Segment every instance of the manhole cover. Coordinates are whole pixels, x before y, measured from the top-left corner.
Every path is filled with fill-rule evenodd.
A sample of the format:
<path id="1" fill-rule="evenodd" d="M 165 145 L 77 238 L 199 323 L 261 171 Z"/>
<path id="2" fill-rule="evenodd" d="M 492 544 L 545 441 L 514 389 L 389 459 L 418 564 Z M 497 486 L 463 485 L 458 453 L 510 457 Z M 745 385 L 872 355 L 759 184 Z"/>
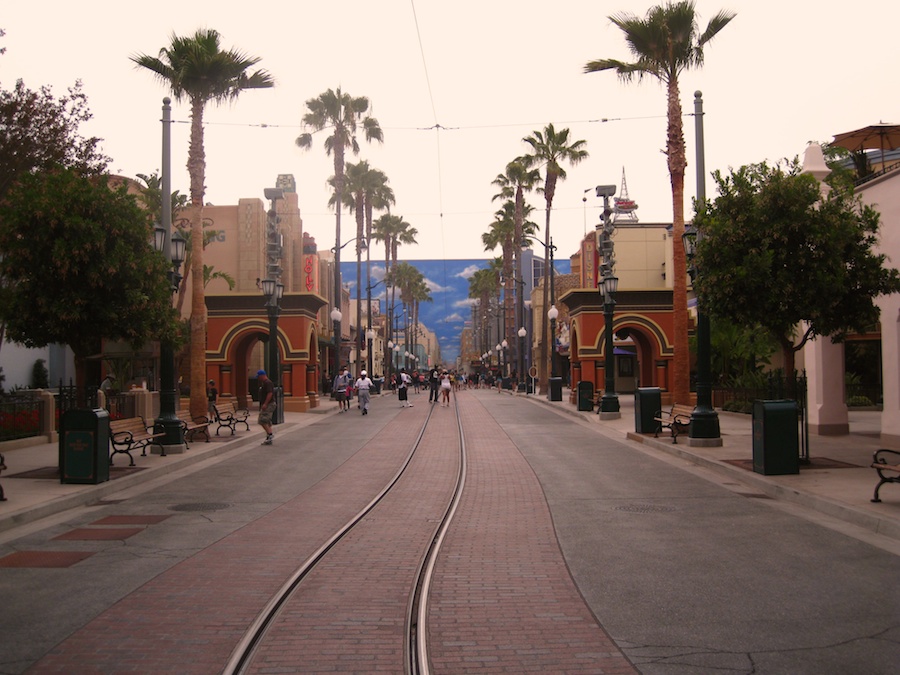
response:
<path id="1" fill-rule="evenodd" d="M 226 509 L 230 507 L 230 504 L 226 503 L 189 503 L 185 504 L 179 504 L 168 508 L 174 511 L 193 512 L 214 511 Z"/>
<path id="2" fill-rule="evenodd" d="M 673 507 L 659 505 L 641 504 L 635 504 L 633 505 L 626 505 L 615 507 L 614 510 L 632 513 L 653 513 L 672 512 L 677 510 Z"/>

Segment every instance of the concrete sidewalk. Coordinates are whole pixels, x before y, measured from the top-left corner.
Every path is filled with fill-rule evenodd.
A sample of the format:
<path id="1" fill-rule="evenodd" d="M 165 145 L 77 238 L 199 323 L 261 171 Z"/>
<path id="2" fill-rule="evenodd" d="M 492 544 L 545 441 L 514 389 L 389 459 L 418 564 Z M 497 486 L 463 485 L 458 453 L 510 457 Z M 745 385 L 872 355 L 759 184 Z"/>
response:
<path id="1" fill-rule="evenodd" d="M 849 414 L 850 434 L 845 436 L 809 436 L 809 465 L 801 464 L 800 473 L 795 475 L 762 475 L 752 471 L 752 416 L 719 411 L 720 431 L 723 443 L 720 447 L 691 447 L 686 435 L 679 436 L 677 444 L 673 444 L 667 430 L 659 435 L 635 433 L 636 425 L 633 395 L 619 395 L 621 418 L 601 421 L 597 412 L 579 412 L 574 404 L 569 403 L 569 389 L 563 389 L 563 402 L 551 402 L 544 396 L 528 395 L 528 399 L 597 426 L 601 432 L 645 445 L 649 448 L 673 455 L 728 476 L 767 497 L 795 503 L 900 542 L 900 484 L 885 484 L 880 491 L 881 503 L 870 502 L 879 479 L 875 470 L 870 467 L 874 452 L 880 448 L 880 412 L 851 410 Z"/>
<path id="2" fill-rule="evenodd" d="M 670 454 L 725 475 L 750 489 L 754 494 L 795 503 L 900 542 L 900 484 L 887 484 L 881 488 L 881 503 L 870 502 L 879 477 L 870 466 L 873 452 L 879 448 L 880 413 L 872 411 L 851 411 L 849 436 L 809 436 L 810 465 L 802 465 L 798 475 L 766 476 L 752 472 L 752 419 L 747 415 L 719 412 L 722 447 L 692 447 L 683 435 L 675 445 L 664 433 L 656 440 L 652 434 L 635 434 L 634 398 L 627 395 L 620 396 L 621 418 L 601 421 L 596 412 L 580 412 L 568 400 L 569 390 L 563 390 L 563 402 L 549 402 L 545 396 L 514 394 L 532 403 L 551 407 L 561 415 L 575 418 L 596 427 L 597 431 L 627 442 L 641 443 L 649 449 Z M 0 532 L 83 505 L 94 503 L 123 490 L 178 472 L 189 471 L 194 464 L 257 447 L 264 435 L 252 422 L 250 431 L 240 431 L 234 436 L 212 437 L 212 442 L 195 441 L 186 453 L 162 457 L 158 455 L 136 458 L 137 469 L 127 470 L 127 456 L 117 454 L 111 480 L 97 485 L 61 484 L 57 478 L 12 478 L 16 474 L 35 470 L 49 475 L 58 464 L 59 444 L 51 443 L 3 451 L 8 468 L 0 477 L 8 501 L 0 502 Z M 326 399 L 316 413 L 285 413 L 285 423 L 275 430 L 279 434 L 314 423 L 324 414 L 337 413 L 337 404 Z"/>

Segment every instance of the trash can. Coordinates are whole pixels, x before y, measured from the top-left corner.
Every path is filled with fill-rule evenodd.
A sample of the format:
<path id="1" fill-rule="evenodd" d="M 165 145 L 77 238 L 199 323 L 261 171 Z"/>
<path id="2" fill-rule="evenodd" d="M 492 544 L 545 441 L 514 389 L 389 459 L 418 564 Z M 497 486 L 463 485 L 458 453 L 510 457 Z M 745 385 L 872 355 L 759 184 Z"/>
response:
<path id="1" fill-rule="evenodd" d="M 560 377 L 548 377 L 549 385 L 549 401 L 562 401 L 562 387 L 563 379 Z"/>
<path id="2" fill-rule="evenodd" d="M 752 427 L 753 431 L 752 448 L 754 472 L 766 475 L 799 474 L 799 452 L 798 409 L 797 402 L 793 400 L 755 400 L 753 406 Z"/>
<path id="3" fill-rule="evenodd" d="M 384 378 L 377 378 L 373 380 L 373 395 L 380 395 L 384 380 Z"/>
<path id="4" fill-rule="evenodd" d="M 577 410 L 582 411 L 591 412 L 593 409 L 593 405 L 594 387 L 592 382 L 588 381 L 579 381 L 577 385 Z"/>
<path id="5" fill-rule="evenodd" d="M 59 462 L 60 482 L 66 484 L 96 484 L 109 481 L 109 413 L 104 409 L 78 409 L 65 412 L 61 417 L 59 439 Z"/>
<path id="6" fill-rule="evenodd" d="M 510 377 L 503 377 L 502 380 L 502 389 L 505 390 L 512 390 L 512 381 Z"/>
<path id="7" fill-rule="evenodd" d="M 660 410 L 661 412 L 661 389 L 658 387 L 645 387 L 636 389 L 634 406 L 635 418 L 635 429 L 636 433 L 657 433 L 658 423 L 654 420 Z"/>

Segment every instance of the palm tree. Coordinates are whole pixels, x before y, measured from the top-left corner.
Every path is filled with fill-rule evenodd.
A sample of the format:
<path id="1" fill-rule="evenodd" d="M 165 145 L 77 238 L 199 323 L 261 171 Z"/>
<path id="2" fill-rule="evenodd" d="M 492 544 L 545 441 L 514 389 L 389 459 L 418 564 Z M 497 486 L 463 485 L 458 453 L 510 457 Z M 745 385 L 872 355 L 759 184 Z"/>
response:
<path id="1" fill-rule="evenodd" d="M 383 142 L 383 132 L 377 120 L 365 114 L 370 106 L 367 97 L 353 97 L 345 93 L 338 87 L 336 91 L 329 89 L 316 98 L 307 100 L 306 104 L 308 111 L 302 118 L 303 123 L 317 132 L 331 127 L 333 133 L 325 138 L 324 145 L 326 153 L 333 156 L 336 215 L 336 226 L 334 272 L 335 280 L 334 286 L 335 304 L 340 305 L 341 283 L 340 264 L 341 212 L 344 201 L 344 183 L 345 151 L 349 148 L 355 156 L 359 151 L 359 146 L 356 136 L 357 131 L 360 126 L 367 141 Z M 303 133 L 295 140 L 298 146 L 307 150 L 312 144 L 312 133 Z M 336 344 L 333 363 L 334 373 L 338 372 L 340 365 L 340 354 Z"/>
<path id="2" fill-rule="evenodd" d="M 361 267 L 361 254 L 364 242 L 366 251 L 367 307 L 367 318 L 371 323 L 370 278 L 370 259 L 372 220 L 374 208 L 383 209 L 395 202 L 393 190 L 388 185 L 387 176 L 379 170 L 370 168 L 368 162 L 361 161 L 356 164 L 350 163 L 346 164 L 344 203 L 355 215 L 357 225 L 356 244 L 357 262 L 357 307 L 356 315 L 357 337 L 357 372 L 362 371 L 362 346 L 363 334 L 361 320 L 361 292 L 362 288 Z M 333 175 L 328 182 L 333 186 L 337 183 Z M 329 201 L 329 205 L 335 205 L 336 194 Z"/>
<path id="3" fill-rule="evenodd" d="M 469 279 L 469 297 L 476 300 L 479 310 L 473 321 L 473 325 L 477 325 L 480 337 L 479 346 L 483 353 L 492 349 L 489 338 L 488 321 L 490 317 L 488 313 L 493 299 L 499 299 L 499 276 L 500 269 L 496 260 L 491 262 L 491 265 L 487 268 L 477 270 Z"/>
<path id="4" fill-rule="evenodd" d="M 219 104 L 235 100 L 243 90 L 274 87 L 274 79 L 264 70 L 248 71 L 260 61 L 259 57 L 248 56 L 234 49 L 223 51 L 220 47 L 220 34 L 213 29 L 199 29 L 192 36 L 180 37 L 173 34 L 170 39 L 170 46 L 161 48 L 157 57 L 141 54 L 130 57 L 138 66 L 148 69 L 169 88 L 176 101 L 187 100 L 191 108 L 191 127 L 187 166 L 190 178 L 190 219 L 193 236 L 190 272 L 193 276 L 191 309 L 190 410 L 193 416 L 204 416 L 207 410 L 205 353 L 206 347 L 206 313 L 203 268 L 203 207 L 205 192 L 205 170 L 206 166 L 203 121 L 206 106 L 210 101 Z"/>
<path id="5" fill-rule="evenodd" d="M 550 224 L 551 210 L 557 182 L 565 179 L 567 175 L 561 163 L 578 164 L 588 156 L 585 140 L 569 141 L 569 128 L 556 131 L 552 123 L 546 126 L 543 132 L 535 131 L 529 136 L 523 139 L 531 148 L 531 154 L 522 157 L 526 167 L 530 168 L 542 164 L 545 168 L 543 191 L 546 206 L 545 225 L 545 265 L 549 264 Z M 540 380 L 542 391 L 546 390 L 547 383 L 548 351 L 549 334 L 547 321 L 541 319 L 542 333 L 540 352 Z M 549 280 L 545 272 L 543 280 L 543 297 L 542 306 L 545 313 L 549 308 Z"/>
<path id="6" fill-rule="evenodd" d="M 417 230 L 413 227 L 400 216 L 385 214 L 373 222 L 372 237 L 375 241 L 383 242 L 385 247 L 385 288 L 391 286 L 391 296 L 389 301 L 386 300 L 387 308 L 386 316 L 388 333 L 392 335 L 385 342 L 385 363 L 391 363 L 392 355 L 388 352 L 389 348 L 386 344 L 392 339 L 394 294 L 395 286 L 393 282 L 392 266 L 397 264 L 398 248 L 400 244 L 416 244 Z M 387 291 L 385 297 L 388 298 Z"/>
<path id="7" fill-rule="evenodd" d="M 687 163 L 683 131 L 679 84 L 679 76 L 683 70 L 702 66 L 704 60 L 703 47 L 735 17 L 733 12 L 722 10 L 712 18 L 703 32 L 699 34 L 694 0 L 684 0 L 650 8 L 644 19 L 624 12 L 608 17 L 623 33 L 629 49 L 636 60 L 631 63 L 610 59 L 593 60 L 586 64 L 585 73 L 614 69 L 623 82 L 640 81 L 647 75 L 655 78 L 665 85 L 667 90 L 667 135 L 666 152 L 672 192 L 673 214 L 673 322 L 674 334 L 673 395 L 675 403 L 689 403 L 689 361 L 686 262 L 682 239 L 684 231 L 684 174 Z"/>
<path id="8" fill-rule="evenodd" d="M 522 247 L 525 217 L 529 214 L 533 207 L 526 205 L 524 199 L 525 192 L 529 192 L 537 186 L 541 179 L 538 169 L 529 169 L 522 158 L 517 158 L 507 164 L 504 173 L 498 175 L 492 183 L 500 188 L 499 193 L 494 196 L 492 200 L 502 199 L 506 200 L 513 199 L 515 205 L 514 218 L 515 226 L 514 243 L 516 284 L 514 290 L 516 301 L 516 307 L 524 309 L 523 300 L 520 296 L 524 291 L 525 286 L 522 267 Z M 512 341 L 516 346 L 516 354 L 518 358 L 520 370 L 525 365 L 519 352 L 519 341 Z M 521 327 L 525 324 L 524 316 L 517 316 L 517 322 Z M 519 378 L 524 377 L 523 373 L 519 372 Z"/>

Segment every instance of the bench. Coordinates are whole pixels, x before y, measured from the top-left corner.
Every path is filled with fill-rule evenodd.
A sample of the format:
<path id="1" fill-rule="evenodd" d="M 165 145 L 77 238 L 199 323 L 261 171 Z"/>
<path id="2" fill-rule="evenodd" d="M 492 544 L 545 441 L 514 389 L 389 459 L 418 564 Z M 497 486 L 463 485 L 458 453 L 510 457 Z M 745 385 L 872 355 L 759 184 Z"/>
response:
<path id="1" fill-rule="evenodd" d="M 665 428 L 670 429 L 673 444 L 677 444 L 677 436 L 688 429 L 693 411 L 693 407 L 686 405 L 678 404 L 674 404 L 670 410 L 662 410 L 657 412 L 654 418 L 658 425 L 654 437 L 658 439 L 658 434 Z"/>
<path id="2" fill-rule="evenodd" d="M 222 402 L 215 405 L 217 427 L 216 434 L 218 437 L 220 429 L 224 427 L 230 429 L 231 435 L 235 435 L 237 424 L 243 424 L 248 432 L 250 429 L 248 419 L 250 414 L 249 410 L 243 409 L 237 409 L 234 402 Z"/>
<path id="3" fill-rule="evenodd" d="M 0 473 L 7 469 L 5 463 L 4 456 L 0 453 Z M 2 485 L 0 485 L 0 501 L 6 501 L 5 494 L 3 490 Z"/>
<path id="4" fill-rule="evenodd" d="M 209 443 L 209 429 L 210 421 L 205 417 L 201 415 L 200 417 L 188 418 L 190 417 L 182 417 L 177 421 L 181 422 L 181 427 L 184 432 L 184 443 L 186 447 L 191 448 L 188 444 L 188 440 L 192 440 L 199 434 L 206 437 L 206 442 Z"/>
<path id="5" fill-rule="evenodd" d="M 881 501 L 879 497 L 879 491 L 882 485 L 886 483 L 900 483 L 900 452 L 884 449 L 879 449 L 873 455 L 873 460 L 871 467 L 876 469 L 880 480 L 875 489 L 873 499 L 870 501 L 877 503 Z"/>
<path id="6" fill-rule="evenodd" d="M 136 465 L 130 451 L 142 449 L 141 456 L 146 456 L 146 447 L 155 443 L 155 439 L 163 437 L 165 433 L 151 433 L 143 417 L 138 417 L 110 420 L 110 442 L 113 448 L 109 458 L 111 466 L 113 462 L 113 456 L 118 453 L 127 454 L 130 459 L 130 466 Z"/>

